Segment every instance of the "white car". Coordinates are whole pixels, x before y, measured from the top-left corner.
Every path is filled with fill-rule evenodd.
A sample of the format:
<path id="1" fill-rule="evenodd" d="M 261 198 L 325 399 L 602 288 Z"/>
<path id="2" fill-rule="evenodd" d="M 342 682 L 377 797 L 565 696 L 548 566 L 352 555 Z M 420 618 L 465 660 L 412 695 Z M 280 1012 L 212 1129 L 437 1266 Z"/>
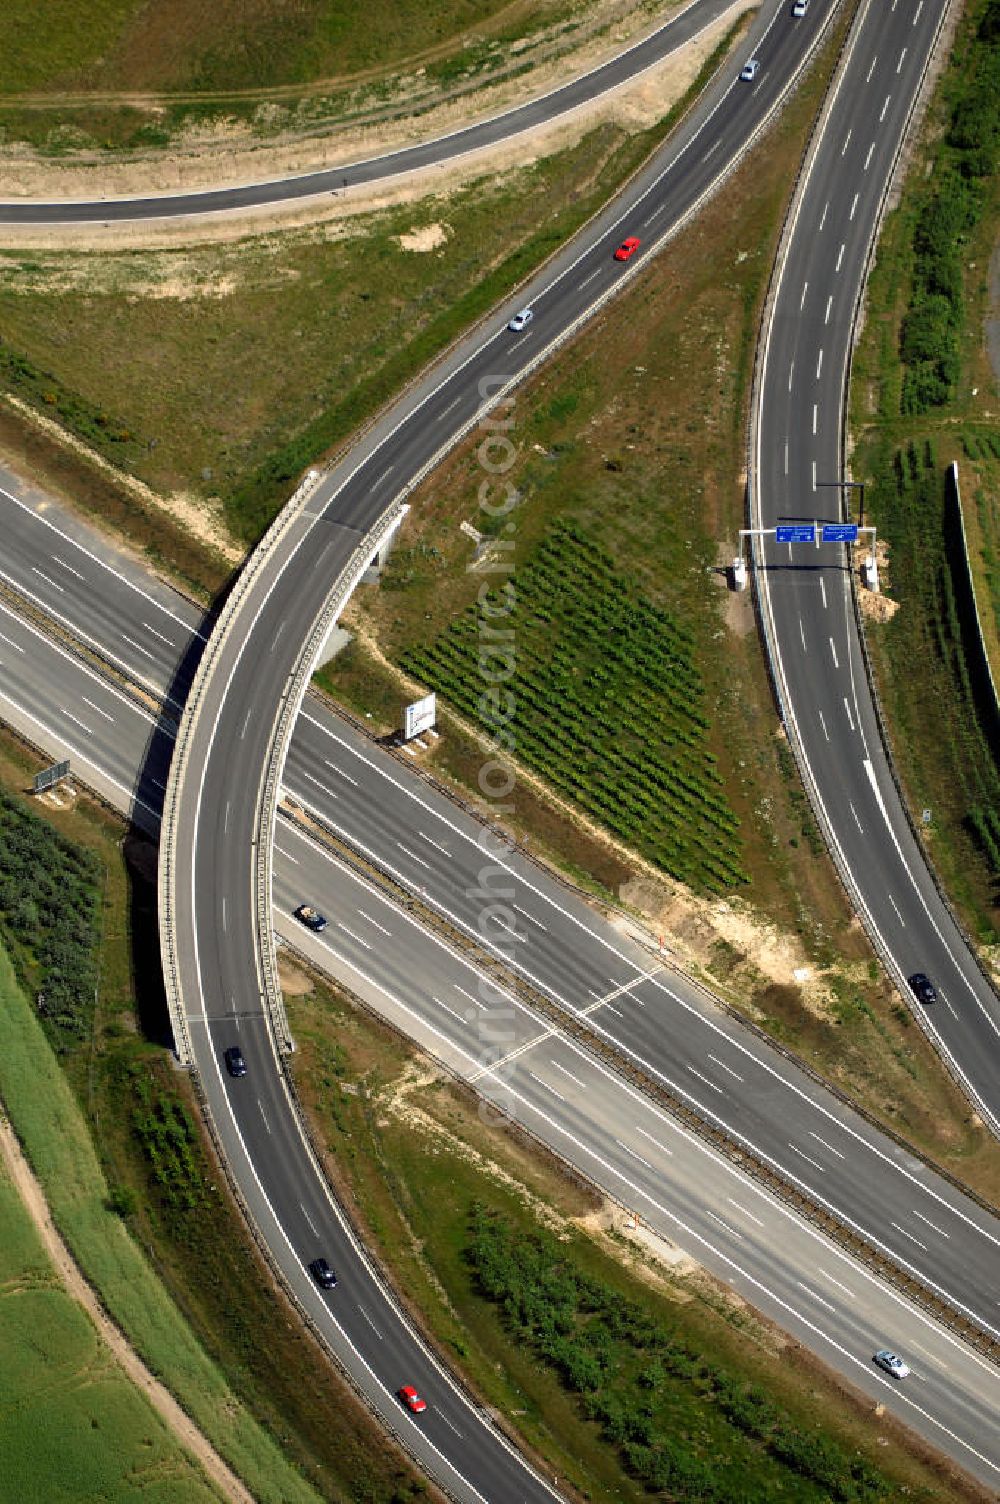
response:
<path id="1" fill-rule="evenodd" d="M 792 9 L 792 16 L 796 18 L 800 18 L 805 16 L 809 5 L 809 0 L 795 0 Z"/>
<path id="2" fill-rule="evenodd" d="M 533 310 L 530 308 L 525 308 L 518 312 L 510 321 L 508 325 L 508 329 L 513 332 L 522 332 L 533 319 Z"/>
<path id="3" fill-rule="evenodd" d="M 749 60 L 742 69 L 740 75 L 740 79 L 746 82 L 750 82 L 754 80 L 759 70 L 760 66 L 759 60 L 755 58 Z"/>
<path id="4" fill-rule="evenodd" d="M 903 1379 L 911 1373 L 907 1364 L 898 1356 L 889 1350 L 878 1350 L 874 1355 L 873 1362 L 896 1379 Z"/>

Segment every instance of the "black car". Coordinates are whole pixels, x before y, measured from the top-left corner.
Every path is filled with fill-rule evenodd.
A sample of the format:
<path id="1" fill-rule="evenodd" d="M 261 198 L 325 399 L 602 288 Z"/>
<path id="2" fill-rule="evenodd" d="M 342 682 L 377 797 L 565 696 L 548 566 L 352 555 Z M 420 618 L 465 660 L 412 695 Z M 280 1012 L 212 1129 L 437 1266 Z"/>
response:
<path id="1" fill-rule="evenodd" d="M 224 1059 L 229 1074 L 233 1077 L 244 1077 L 247 1073 L 246 1063 L 239 1047 L 234 1046 L 227 1048 L 224 1052 Z"/>
<path id="2" fill-rule="evenodd" d="M 925 1005 L 930 1005 L 938 1002 L 938 995 L 934 986 L 926 975 L 918 972 L 908 977 L 908 983 L 914 995 L 918 1001 Z"/>
<path id="3" fill-rule="evenodd" d="M 320 1287 L 324 1289 L 333 1289 L 337 1284 L 337 1276 L 324 1257 L 319 1257 L 309 1263 L 309 1270 Z"/>
<path id="4" fill-rule="evenodd" d="M 295 917 L 310 930 L 318 933 L 326 929 L 328 921 L 322 914 L 313 907 L 307 904 L 302 904 L 295 911 Z"/>

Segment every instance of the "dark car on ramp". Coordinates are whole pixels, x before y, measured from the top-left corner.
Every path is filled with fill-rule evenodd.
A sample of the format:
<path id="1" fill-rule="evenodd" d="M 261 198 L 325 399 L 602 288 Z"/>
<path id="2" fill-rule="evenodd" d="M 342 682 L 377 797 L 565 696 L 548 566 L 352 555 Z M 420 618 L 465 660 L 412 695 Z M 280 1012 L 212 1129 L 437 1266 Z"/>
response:
<path id="1" fill-rule="evenodd" d="M 246 1077 L 247 1071 L 245 1060 L 239 1047 L 234 1046 L 227 1048 L 224 1052 L 224 1059 L 229 1074 L 233 1077 Z"/>
<path id="2" fill-rule="evenodd" d="M 938 994 L 934 985 L 924 973 L 918 972 L 908 977 L 908 985 L 919 1002 L 925 1005 L 932 1005 L 938 1001 Z"/>
<path id="3" fill-rule="evenodd" d="M 328 922 L 325 916 L 312 906 L 304 903 L 295 909 L 295 917 L 304 925 L 312 931 L 318 933 L 326 929 Z"/>
<path id="4" fill-rule="evenodd" d="M 337 1278 L 335 1273 L 324 1257 L 318 1257 L 310 1262 L 308 1268 L 316 1282 L 322 1289 L 331 1289 L 337 1286 Z"/>

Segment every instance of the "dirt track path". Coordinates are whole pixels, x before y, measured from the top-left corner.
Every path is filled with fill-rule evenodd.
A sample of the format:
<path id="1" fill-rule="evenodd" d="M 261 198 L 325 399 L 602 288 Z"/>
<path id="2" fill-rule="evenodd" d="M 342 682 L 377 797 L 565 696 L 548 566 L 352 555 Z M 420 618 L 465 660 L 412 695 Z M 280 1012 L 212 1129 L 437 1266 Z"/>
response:
<path id="1" fill-rule="evenodd" d="M 11 1126 L 5 1117 L 0 1116 L 0 1155 L 54 1266 L 69 1294 L 87 1313 L 101 1337 L 133 1384 L 142 1392 L 186 1452 L 195 1458 L 206 1474 L 226 1498 L 237 1504 L 256 1504 L 252 1496 L 169 1392 L 150 1372 L 122 1333 L 106 1314 L 54 1225 L 43 1191 L 26 1160 Z"/>

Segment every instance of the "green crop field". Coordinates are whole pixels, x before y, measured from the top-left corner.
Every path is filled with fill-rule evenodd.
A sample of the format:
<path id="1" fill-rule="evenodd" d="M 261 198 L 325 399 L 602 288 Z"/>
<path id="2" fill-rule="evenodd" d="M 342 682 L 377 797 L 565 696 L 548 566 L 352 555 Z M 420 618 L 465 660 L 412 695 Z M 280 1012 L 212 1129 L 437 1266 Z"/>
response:
<path id="1" fill-rule="evenodd" d="M 708 722 L 701 708 L 704 696 L 690 635 L 669 613 L 646 600 L 632 579 L 616 571 L 609 556 L 581 528 L 564 521 L 556 525 L 517 571 L 517 615 L 510 688 L 516 699 L 515 742 L 522 760 L 669 874 L 700 889 L 719 892 L 742 882 L 737 822 L 725 799 L 713 756 L 705 744 Z M 401 666 L 473 719 L 479 719 L 484 680 L 479 657 L 486 647 L 479 605 L 473 605 L 429 645 L 408 649 Z M 503 591 L 495 590 L 485 609 L 504 604 Z"/>
<path id="2" fill-rule="evenodd" d="M 0 1497 L 22 1504 L 99 1504 L 99 1500 L 117 1504 L 207 1504 L 218 1495 L 114 1361 L 85 1314 L 59 1282 L 26 1211 L 4 1170 L 0 1167 L 0 1415 Z"/>

